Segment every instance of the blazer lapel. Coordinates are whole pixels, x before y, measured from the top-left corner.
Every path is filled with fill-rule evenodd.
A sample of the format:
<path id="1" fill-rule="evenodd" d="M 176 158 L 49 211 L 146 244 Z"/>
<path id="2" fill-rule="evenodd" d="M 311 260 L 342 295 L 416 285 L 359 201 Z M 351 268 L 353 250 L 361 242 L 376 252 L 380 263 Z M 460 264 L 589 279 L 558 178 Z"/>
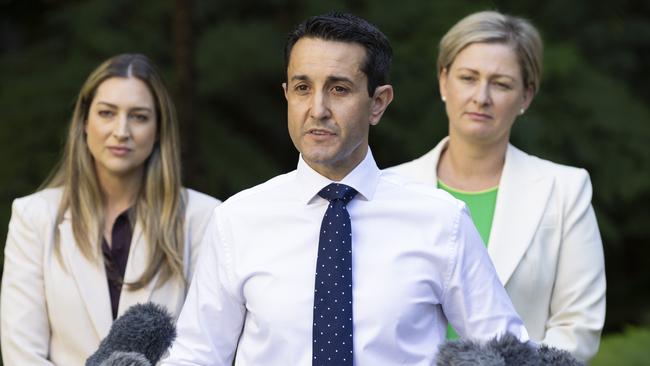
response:
<path id="1" fill-rule="evenodd" d="M 140 278 L 149 263 L 150 249 L 146 242 L 142 228 L 140 224 L 136 222 L 131 243 L 127 264 L 124 277 L 126 283 L 134 282 Z M 124 313 L 127 309 L 133 305 L 149 301 L 158 281 L 159 273 L 156 274 L 153 279 L 146 285 L 138 290 L 132 291 L 128 289 L 128 286 L 123 286 L 121 291 L 118 312 L 118 316 Z"/>
<path id="2" fill-rule="evenodd" d="M 107 335 L 112 323 L 111 306 L 107 280 L 104 265 L 99 252 L 93 261 L 85 257 L 78 248 L 72 231 L 71 218 L 67 212 L 64 219 L 59 226 L 60 244 L 63 256 L 69 265 L 69 269 L 77 285 L 80 294 L 99 339 L 103 338 Z"/>
<path id="3" fill-rule="evenodd" d="M 499 186 L 493 221 L 488 246 L 488 252 L 495 266 L 501 282 L 505 286 L 531 243 L 544 212 L 554 182 L 551 178 L 542 176 L 536 168 L 536 160 L 509 144 L 507 152 L 503 171 Z"/>

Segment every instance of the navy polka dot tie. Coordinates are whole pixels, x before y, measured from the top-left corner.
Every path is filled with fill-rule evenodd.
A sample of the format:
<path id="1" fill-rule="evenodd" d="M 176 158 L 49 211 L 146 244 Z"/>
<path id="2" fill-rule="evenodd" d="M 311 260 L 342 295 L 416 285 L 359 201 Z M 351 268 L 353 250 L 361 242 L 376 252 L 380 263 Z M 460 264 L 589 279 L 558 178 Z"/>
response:
<path id="1" fill-rule="evenodd" d="M 353 366 L 352 264 L 351 229 L 350 215 L 345 207 L 358 192 L 353 188 L 342 184 L 332 183 L 320 191 L 319 195 L 330 202 L 322 222 L 320 234 L 315 281 L 314 305 L 313 318 L 313 366 Z"/>

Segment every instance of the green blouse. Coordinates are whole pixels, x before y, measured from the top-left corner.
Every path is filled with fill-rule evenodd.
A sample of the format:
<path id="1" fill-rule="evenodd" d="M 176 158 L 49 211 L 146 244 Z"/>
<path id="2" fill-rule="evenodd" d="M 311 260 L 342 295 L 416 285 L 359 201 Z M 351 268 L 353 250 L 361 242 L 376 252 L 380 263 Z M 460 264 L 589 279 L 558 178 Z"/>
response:
<path id="1" fill-rule="evenodd" d="M 438 187 L 446 191 L 456 198 L 462 201 L 467 205 L 472 217 L 472 219 L 486 247 L 487 245 L 491 228 L 498 190 L 498 186 L 486 190 L 474 192 L 468 192 L 455 189 L 446 185 L 440 180 L 438 180 Z"/>

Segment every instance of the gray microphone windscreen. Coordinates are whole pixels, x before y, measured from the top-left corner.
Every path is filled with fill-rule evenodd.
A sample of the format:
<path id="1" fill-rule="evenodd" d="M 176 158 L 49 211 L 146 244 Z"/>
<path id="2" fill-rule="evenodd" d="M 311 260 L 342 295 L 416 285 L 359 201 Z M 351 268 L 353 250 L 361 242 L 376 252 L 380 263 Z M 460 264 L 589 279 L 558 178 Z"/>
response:
<path id="1" fill-rule="evenodd" d="M 440 346 L 436 359 L 436 366 L 584 366 L 566 351 L 544 345 L 538 348 L 528 343 L 520 342 L 518 338 L 509 333 L 496 337 L 485 343 L 469 340 L 460 340 L 450 341 Z"/>
<path id="2" fill-rule="evenodd" d="M 99 366 L 115 352 L 134 352 L 142 354 L 153 366 L 157 363 L 171 345 L 176 336 L 176 331 L 173 317 L 161 306 L 150 302 L 145 304 L 138 304 L 131 307 L 121 316 L 115 320 L 107 336 L 101 343 L 97 351 L 87 359 L 86 366 Z"/>
<path id="3" fill-rule="evenodd" d="M 112 353 L 109 357 L 100 364 L 100 366 L 153 366 L 146 357 L 140 353 L 134 352 L 125 352 L 117 351 Z"/>

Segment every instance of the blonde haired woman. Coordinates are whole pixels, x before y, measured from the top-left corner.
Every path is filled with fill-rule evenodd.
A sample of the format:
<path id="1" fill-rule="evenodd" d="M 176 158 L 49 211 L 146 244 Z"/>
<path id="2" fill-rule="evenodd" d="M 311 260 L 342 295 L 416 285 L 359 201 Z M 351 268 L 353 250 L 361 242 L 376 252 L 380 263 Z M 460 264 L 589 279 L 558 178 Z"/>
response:
<path id="1" fill-rule="evenodd" d="M 605 316 L 605 276 L 602 243 L 591 202 L 592 190 L 588 174 L 585 170 L 556 164 L 527 154 L 509 143 L 510 132 L 515 119 L 526 111 L 539 87 L 541 74 L 542 42 L 536 29 L 524 19 L 489 11 L 471 14 L 453 26 L 441 40 L 438 61 L 439 88 L 448 115 L 449 133 L 434 149 L 417 159 L 390 169 L 414 180 L 437 185 L 468 204 L 474 222 L 483 238 L 498 274 L 533 340 L 570 351 L 578 360 L 587 361 L 596 354 Z"/>
<path id="2" fill-rule="evenodd" d="M 158 72 L 149 60 L 142 55 L 122 54 L 109 59 L 92 72 L 82 87 L 72 117 L 62 161 L 44 189 L 14 201 L 6 246 L 1 298 L 1 328 L 2 354 L 5 365 L 82 365 L 107 333 L 113 320 L 133 304 L 150 301 L 164 305 L 175 315 L 179 314 L 209 216 L 220 201 L 181 186 L 178 127 L 173 104 Z"/>

